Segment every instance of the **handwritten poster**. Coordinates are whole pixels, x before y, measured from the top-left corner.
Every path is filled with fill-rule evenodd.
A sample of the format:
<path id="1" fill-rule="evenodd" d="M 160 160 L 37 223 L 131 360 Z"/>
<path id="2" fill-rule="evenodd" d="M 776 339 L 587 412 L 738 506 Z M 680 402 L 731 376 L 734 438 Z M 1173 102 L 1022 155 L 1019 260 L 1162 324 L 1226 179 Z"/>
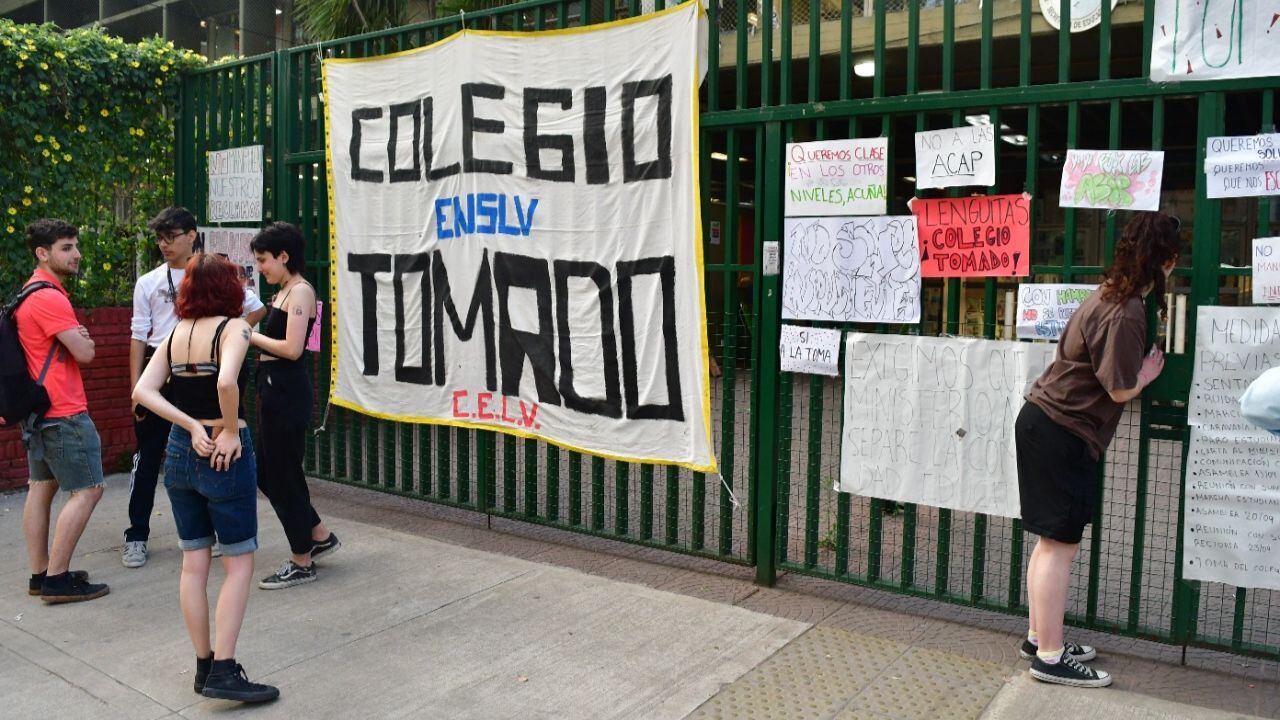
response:
<path id="1" fill-rule="evenodd" d="M 887 138 L 872 138 L 823 141 L 787 144 L 785 185 L 785 216 L 883 215 L 886 211 L 887 183 Z"/>
<path id="2" fill-rule="evenodd" d="M 197 228 L 197 235 L 206 253 L 221 255 L 226 258 L 240 269 L 242 277 L 248 287 L 256 293 L 258 292 L 256 261 L 250 246 L 251 241 L 258 231 L 251 228 L 223 228 L 202 226 Z"/>
<path id="3" fill-rule="evenodd" d="M 1020 512 L 1013 427 L 1026 389 L 1050 362 L 1056 348 L 1051 344 L 959 338 L 946 338 L 850 333 L 845 344 L 845 389 L 839 490 L 865 496 L 1017 518 Z"/>
<path id="4" fill-rule="evenodd" d="M 986 124 L 915 133 L 915 146 L 917 187 L 923 189 L 968 186 L 989 186 L 995 184 L 995 129 L 992 125 Z"/>
<path id="5" fill-rule="evenodd" d="M 841 334 L 840 330 L 789 325 L 783 324 L 780 329 L 780 369 L 785 372 L 806 373 L 834 376 L 838 374 L 839 343 Z"/>
<path id="6" fill-rule="evenodd" d="M 305 350 L 318 353 L 321 349 L 321 341 L 322 327 L 325 323 L 325 317 L 323 313 L 323 302 L 317 298 L 315 316 L 318 319 L 313 323 L 305 345 Z"/>
<path id="7" fill-rule="evenodd" d="M 858 218 L 788 218 L 785 222 L 785 242 L 783 272 L 783 319 L 916 323 L 920 317 L 920 264 L 917 252 L 916 221 L 911 215 Z"/>
<path id="8" fill-rule="evenodd" d="M 1188 410 L 1191 440 L 1184 481 L 1185 515 L 1183 532 L 1184 578 L 1213 581 L 1244 587 L 1280 590 L 1280 439 L 1248 421 L 1240 414 L 1240 398 L 1249 384 L 1266 370 L 1280 365 L 1280 308 L 1200 306 L 1193 371 Z"/>
<path id="9" fill-rule="evenodd" d="M 207 222 L 238 222 L 242 221 L 259 222 L 263 216 L 263 146 L 255 145 L 208 152 L 208 191 Z"/>
<path id="10" fill-rule="evenodd" d="M 996 195 L 960 198 L 918 199 L 911 200 L 910 208 L 918 223 L 920 264 L 922 277 L 966 277 L 1027 276 L 1030 268 L 1029 242 L 1030 198 L 1026 195 Z"/>
<path id="11" fill-rule="evenodd" d="M 1280 194 L 1280 134 L 1273 133 L 1248 136 L 1209 137 L 1207 141 L 1205 166 L 1207 198 L 1217 198 L 1272 195 Z"/>
<path id="12" fill-rule="evenodd" d="M 1084 300 L 1096 289 L 1097 285 L 1081 284 L 1039 284 L 1023 283 L 1018 288 L 1016 312 L 1016 336 L 1020 339 L 1040 339 L 1056 341 L 1060 339 L 1068 321 Z"/>
<path id="13" fill-rule="evenodd" d="M 1252 277 L 1253 289 L 1252 302 L 1256 305 L 1280 303 L 1280 237 L 1254 239 L 1253 244 Z"/>
<path id="14" fill-rule="evenodd" d="M 1147 211 L 1158 211 L 1164 158 L 1164 151 L 1090 150 L 1069 149 L 1067 153 L 1061 182 L 1059 203 L 1061 207 L 1069 207 Z"/>
<path id="15" fill-rule="evenodd" d="M 1280 75 L 1280 56 L 1275 45 L 1280 28 L 1280 4 L 1273 0 L 1214 2 L 1198 0 L 1154 0 L 1150 76 L 1155 82 L 1188 81 Z"/>

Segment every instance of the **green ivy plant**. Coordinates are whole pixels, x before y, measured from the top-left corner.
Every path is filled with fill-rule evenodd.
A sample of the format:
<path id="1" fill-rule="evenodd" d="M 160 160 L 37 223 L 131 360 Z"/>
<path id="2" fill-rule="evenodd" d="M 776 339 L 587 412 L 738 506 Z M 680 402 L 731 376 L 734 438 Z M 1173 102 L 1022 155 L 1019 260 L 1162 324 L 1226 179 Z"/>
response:
<path id="1" fill-rule="evenodd" d="M 0 167 L 0 297 L 8 298 L 29 274 L 33 263 L 24 241 L 25 224 L 42 217 L 60 217 L 81 227 L 81 276 L 70 289 L 78 307 L 129 305 L 138 257 L 149 251 L 144 230 L 146 218 L 170 203 L 173 196 L 173 113 L 182 71 L 202 66 L 206 59 L 158 38 L 131 44 L 96 29 L 61 30 L 52 25 L 28 25 L 0 19 L 0 143 L 7 155 Z"/>

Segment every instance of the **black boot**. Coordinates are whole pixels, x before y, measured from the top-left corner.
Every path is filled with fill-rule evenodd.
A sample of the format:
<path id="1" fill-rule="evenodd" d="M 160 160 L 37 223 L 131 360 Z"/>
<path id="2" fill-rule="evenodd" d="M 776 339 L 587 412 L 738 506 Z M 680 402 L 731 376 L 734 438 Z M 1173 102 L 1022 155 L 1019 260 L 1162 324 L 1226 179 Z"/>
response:
<path id="1" fill-rule="evenodd" d="M 239 701 L 249 703 L 255 703 L 275 700 L 279 695 L 278 687 L 250 682 L 242 666 L 233 659 L 213 660 L 201 694 L 206 697 Z"/>
<path id="2" fill-rule="evenodd" d="M 210 672 L 213 661 L 213 655 L 206 658 L 196 657 L 196 669 L 194 679 L 194 690 L 197 694 L 201 694 L 204 688 L 205 684 Z"/>

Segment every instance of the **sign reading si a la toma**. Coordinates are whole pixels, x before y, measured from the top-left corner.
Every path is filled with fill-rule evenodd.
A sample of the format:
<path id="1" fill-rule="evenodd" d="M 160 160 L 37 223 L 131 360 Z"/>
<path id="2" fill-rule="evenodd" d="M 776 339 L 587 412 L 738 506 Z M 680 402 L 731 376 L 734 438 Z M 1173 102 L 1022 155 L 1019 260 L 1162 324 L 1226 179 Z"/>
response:
<path id="1" fill-rule="evenodd" d="M 573 33 L 461 33 L 430 47 L 379 58 L 325 61 L 330 192 L 335 217 L 331 270 L 336 291 L 334 403 L 383 418 L 502 431 L 608 457 L 714 470 L 709 421 L 710 409 L 696 155 L 699 36 L 705 34 L 705 16 L 694 1 L 655 14 Z"/>

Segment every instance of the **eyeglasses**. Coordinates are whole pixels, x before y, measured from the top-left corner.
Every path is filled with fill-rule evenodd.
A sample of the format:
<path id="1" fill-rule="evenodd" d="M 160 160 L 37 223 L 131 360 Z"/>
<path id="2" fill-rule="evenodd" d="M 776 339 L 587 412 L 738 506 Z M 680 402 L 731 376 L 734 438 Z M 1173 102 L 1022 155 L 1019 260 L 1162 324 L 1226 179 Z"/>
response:
<path id="1" fill-rule="evenodd" d="M 170 245 L 177 241 L 181 237 L 187 233 L 185 232 L 177 232 L 165 234 L 158 233 L 156 236 L 155 241 L 157 245 Z"/>

